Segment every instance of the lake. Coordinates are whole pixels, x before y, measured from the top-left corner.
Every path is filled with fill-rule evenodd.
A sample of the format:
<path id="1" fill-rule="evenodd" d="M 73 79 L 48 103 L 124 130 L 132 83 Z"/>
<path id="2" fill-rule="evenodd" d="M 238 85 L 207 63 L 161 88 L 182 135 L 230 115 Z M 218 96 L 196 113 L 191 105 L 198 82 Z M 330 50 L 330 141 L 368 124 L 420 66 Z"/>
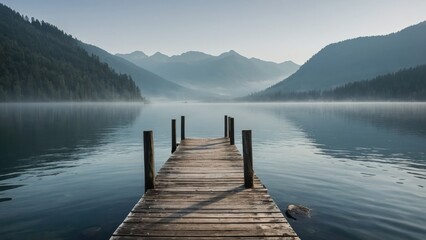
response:
<path id="1" fill-rule="evenodd" d="M 144 188 L 142 131 L 153 129 L 157 172 L 170 155 L 170 119 L 176 118 L 179 126 L 180 115 L 186 115 L 186 137 L 223 137 L 223 115 L 230 115 L 235 118 L 236 144 L 241 151 L 241 129 L 253 129 L 253 151 L 255 172 L 269 189 L 271 195 L 283 212 L 289 204 L 302 204 L 312 209 L 312 218 L 288 221 L 302 239 L 426 239 L 426 103 L 302 103 L 242 104 L 166 103 L 158 104 L 92 103 L 55 103 L 35 104 L 0 104 L 0 239 L 107 239 L 122 221 L 142 195 Z"/>

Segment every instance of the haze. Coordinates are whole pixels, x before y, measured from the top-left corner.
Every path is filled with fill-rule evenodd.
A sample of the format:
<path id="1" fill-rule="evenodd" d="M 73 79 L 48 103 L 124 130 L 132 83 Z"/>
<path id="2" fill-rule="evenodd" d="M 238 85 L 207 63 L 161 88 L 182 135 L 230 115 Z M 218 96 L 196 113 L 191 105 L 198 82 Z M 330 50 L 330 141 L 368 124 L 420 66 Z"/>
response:
<path id="1" fill-rule="evenodd" d="M 44 0 L 40 1 L 24 0 L 0 0 L 20 13 L 52 23 L 82 41 L 96 45 L 112 53 L 124 53 L 141 50 L 150 55 L 158 51 L 171 56 L 192 50 L 201 51 L 215 55 L 232 49 L 246 56 L 278 62 L 289 60 L 302 64 L 323 47 L 330 43 L 360 36 L 388 34 L 425 20 L 426 1 L 420 0 L 405 1 L 399 0 L 315 1 L 249 1 L 245 0 L 225 1 L 184 0 L 180 1 L 134 1 L 128 0 L 116 1 L 94 0 L 88 1 Z"/>

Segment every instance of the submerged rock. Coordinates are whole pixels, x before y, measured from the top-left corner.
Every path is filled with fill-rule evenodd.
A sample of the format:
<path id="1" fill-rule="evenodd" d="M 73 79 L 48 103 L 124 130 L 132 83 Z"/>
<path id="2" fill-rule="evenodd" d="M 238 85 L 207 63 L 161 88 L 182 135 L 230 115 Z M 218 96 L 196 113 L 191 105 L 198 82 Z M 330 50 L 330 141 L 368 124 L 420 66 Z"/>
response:
<path id="1" fill-rule="evenodd" d="M 80 237 L 83 239 L 99 239 L 99 235 L 102 228 L 100 227 L 90 227 L 88 228 L 87 228 L 82 232 Z"/>
<path id="2" fill-rule="evenodd" d="M 309 218 L 311 217 L 310 213 L 311 209 L 307 207 L 300 205 L 288 205 L 287 209 L 286 210 L 286 216 L 292 219 L 297 220 L 297 218 Z"/>

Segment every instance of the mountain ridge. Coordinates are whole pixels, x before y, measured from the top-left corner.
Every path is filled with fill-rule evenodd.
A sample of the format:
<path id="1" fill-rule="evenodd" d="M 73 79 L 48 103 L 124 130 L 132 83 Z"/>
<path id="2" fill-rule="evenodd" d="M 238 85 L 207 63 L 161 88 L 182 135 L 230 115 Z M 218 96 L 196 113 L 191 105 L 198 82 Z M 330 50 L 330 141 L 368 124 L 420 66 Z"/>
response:
<path id="1" fill-rule="evenodd" d="M 273 94 L 279 92 L 299 92 L 315 90 L 322 90 L 340 86 L 347 83 L 369 79 L 384 74 L 419 65 L 426 63 L 426 25 L 426 21 L 410 26 L 399 31 L 385 35 L 375 36 L 367 36 L 349 39 L 334 43 L 328 45 L 315 54 L 292 75 L 286 79 L 256 94 L 263 95 Z"/>
<path id="2" fill-rule="evenodd" d="M 224 96 L 233 96 L 244 95 L 271 85 L 295 72 L 300 67 L 293 62 L 287 61 L 280 63 L 265 61 L 255 58 L 247 58 L 234 51 L 234 49 L 216 56 L 197 51 L 189 51 L 178 55 L 168 56 L 160 53 L 156 53 L 146 58 L 134 57 L 135 52 L 128 54 L 116 54 L 119 56 L 137 65 L 155 73 L 164 78 L 189 88 L 199 90 L 203 90 L 207 89 L 211 92 L 222 94 Z"/>
<path id="3" fill-rule="evenodd" d="M 116 71 L 121 73 L 125 73 L 130 75 L 138 86 L 141 88 L 141 92 L 148 97 L 154 98 L 158 97 L 174 99 L 185 99 L 187 95 L 189 95 L 190 90 L 183 87 L 175 83 L 169 81 L 159 76 L 136 65 L 124 59 L 111 54 L 104 50 L 100 48 L 93 45 L 80 42 L 80 44 L 88 53 L 93 54 L 99 57 L 101 61 L 106 63 Z"/>

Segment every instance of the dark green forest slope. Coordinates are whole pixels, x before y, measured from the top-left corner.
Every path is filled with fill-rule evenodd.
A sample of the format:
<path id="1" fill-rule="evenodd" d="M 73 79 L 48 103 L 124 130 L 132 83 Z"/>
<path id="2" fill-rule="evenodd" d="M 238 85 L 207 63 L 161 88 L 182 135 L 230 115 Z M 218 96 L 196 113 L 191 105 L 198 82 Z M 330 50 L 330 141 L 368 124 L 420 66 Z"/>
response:
<path id="1" fill-rule="evenodd" d="M 349 83 L 341 87 L 335 88 L 335 89 L 323 92 L 325 98 L 336 100 L 364 100 L 362 101 L 371 100 L 388 100 L 417 101 L 426 101 L 426 65 L 422 65 L 417 67 L 401 70 L 397 72 L 379 76 L 371 80 Z"/>
<path id="2" fill-rule="evenodd" d="M 311 100 L 334 101 L 420 101 L 426 101 L 426 64 L 412 68 L 405 69 L 397 72 L 379 76 L 370 80 L 348 83 L 343 86 L 329 90 L 319 91 L 297 92 L 288 93 L 284 92 L 278 92 L 267 97 L 269 98 L 254 96 L 248 97 L 249 100 L 276 101 L 302 101 Z"/>
<path id="3" fill-rule="evenodd" d="M 77 40 L 66 34 L 53 25 L 23 16 L 0 3 L 0 101 L 102 101 L 125 100 L 142 100 L 139 89 L 129 76 L 115 73 L 106 63 L 101 63 L 97 57 L 88 55 L 78 44 Z"/>

